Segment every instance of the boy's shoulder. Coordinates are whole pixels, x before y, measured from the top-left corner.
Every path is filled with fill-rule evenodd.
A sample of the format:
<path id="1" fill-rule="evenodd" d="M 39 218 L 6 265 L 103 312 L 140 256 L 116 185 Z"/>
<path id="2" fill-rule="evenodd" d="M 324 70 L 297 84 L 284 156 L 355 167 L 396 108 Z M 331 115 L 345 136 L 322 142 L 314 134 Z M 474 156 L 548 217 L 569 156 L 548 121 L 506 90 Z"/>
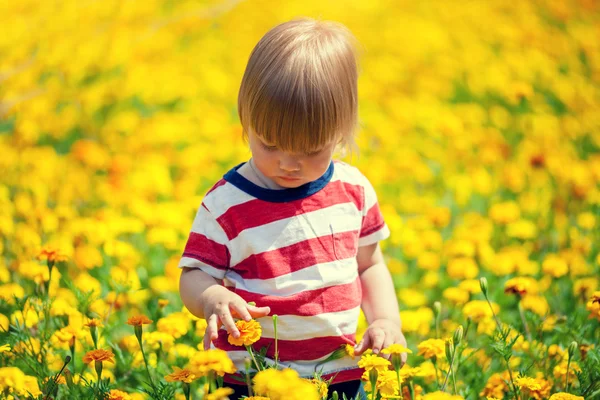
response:
<path id="1" fill-rule="evenodd" d="M 368 184 L 368 180 L 364 174 L 356 167 L 342 161 L 335 160 L 335 174 L 337 178 L 345 182 L 362 185 Z"/>

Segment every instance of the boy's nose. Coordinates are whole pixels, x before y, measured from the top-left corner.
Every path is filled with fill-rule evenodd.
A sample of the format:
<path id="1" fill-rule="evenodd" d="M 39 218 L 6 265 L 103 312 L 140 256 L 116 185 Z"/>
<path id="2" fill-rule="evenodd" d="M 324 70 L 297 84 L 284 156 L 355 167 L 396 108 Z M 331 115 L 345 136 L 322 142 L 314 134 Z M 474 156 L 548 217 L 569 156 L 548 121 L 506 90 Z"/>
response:
<path id="1" fill-rule="evenodd" d="M 280 158 L 280 162 L 279 165 L 281 170 L 288 172 L 292 172 L 299 171 L 300 169 L 300 163 L 298 159 L 292 156 L 284 155 L 284 156 Z"/>

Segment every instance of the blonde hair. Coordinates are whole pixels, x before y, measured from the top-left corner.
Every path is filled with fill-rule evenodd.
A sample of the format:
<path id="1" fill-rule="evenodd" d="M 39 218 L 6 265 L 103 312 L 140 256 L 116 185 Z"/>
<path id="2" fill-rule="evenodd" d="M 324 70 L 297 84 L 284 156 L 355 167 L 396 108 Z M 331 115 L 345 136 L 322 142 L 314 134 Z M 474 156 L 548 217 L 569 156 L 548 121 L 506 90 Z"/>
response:
<path id="1" fill-rule="evenodd" d="M 238 99 L 238 113 L 246 139 L 250 129 L 266 142 L 285 151 L 308 153 L 319 149 L 336 139 L 346 150 L 354 146 L 354 136 L 358 128 L 358 101 L 357 90 L 359 45 L 350 31 L 343 25 L 336 22 L 302 18 L 283 23 L 274 27 L 263 36 L 251 53 L 240 87 Z"/>

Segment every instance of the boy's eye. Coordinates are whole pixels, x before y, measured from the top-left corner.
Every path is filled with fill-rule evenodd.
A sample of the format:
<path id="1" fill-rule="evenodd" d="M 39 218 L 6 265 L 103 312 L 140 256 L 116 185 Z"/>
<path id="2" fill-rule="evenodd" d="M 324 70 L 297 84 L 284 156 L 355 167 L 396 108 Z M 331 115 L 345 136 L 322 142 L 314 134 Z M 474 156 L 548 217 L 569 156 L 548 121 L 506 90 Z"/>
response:
<path id="1" fill-rule="evenodd" d="M 263 143 L 262 142 L 262 146 L 265 150 L 270 151 L 276 151 L 277 149 L 277 147 L 275 146 L 269 146 Z"/>
<path id="2" fill-rule="evenodd" d="M 315 156 L 321 153 L 322 151 L 323 150 L 318 150 L 316 151 L 305 153 L 305 155 L 310 157 L 311 156 Z"/>

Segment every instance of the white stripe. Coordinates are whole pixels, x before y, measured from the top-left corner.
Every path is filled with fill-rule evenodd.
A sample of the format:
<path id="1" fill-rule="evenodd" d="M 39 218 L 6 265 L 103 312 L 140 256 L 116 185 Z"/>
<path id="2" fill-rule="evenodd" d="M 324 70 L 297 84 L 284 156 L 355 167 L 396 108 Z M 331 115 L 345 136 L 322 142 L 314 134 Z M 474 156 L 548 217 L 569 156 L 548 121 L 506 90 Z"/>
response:
<path id="1" fill-rule="evenodd" d="M 231 259 L 231 265 L 235 265 L 253 254 L 259 254 L 263 252 L 277 249 L 288 246 L 307 240 L 332 234 L 330 224 L 335 223 L 333 227 L 334 233 L 356 230 L 360 230 L 362 219 L 353 203 L 348 202 L 279 220 L 263 225 L 244 230 L 237 237 L 230 241 Z"/>
<path id="2" fill-rule="evenodd" d="M 218 218 L 226 212 L 230 207 L 256 199 L 256 198 L 250 195 L 228 182 L 218 187 L 208 194 L 204 199 L 205 205 L 216 218 Z"/>
<path id="3" fill-rule="evenodd" d="M 217 222 L 214 215 L 201 205 L 198 210 L 194 219 L 191 230 L 193 232 L 201 234 L 214 241 L 220 244 L 227 245 L 228 241 L 228 238 L 222 227 Z"/>
<path id="4" fill-rule="evenodd" d="M 196 268 L 201 270 L 205 272 L 213 277 L 217 279 L 224 279 L 225 271 L 217 269 L 200 261 L 193 258 L 187 257 L 181 257 L 179 264 L 179 268 Z"/>
<path id="5" fill-rule="evenodd" d="M 324 374 L 328 374 L 338 372 L 344 370 L 357 368 L 359 357 L 354 359 L 348 356 L 322 364 L 317 367 L 318 362 L 327 358 L 326 356 L 316 360 L 308 360 L 304 361 L 300 360 L 294 361 L 279 362 L 279 367 L 284 368 L 291 368 L 297 371 L 302 378 L 313 378 L 315 372 L 320 371 Z M 244 360 L 250 357 L 247 351 L 227 351 L 228 355 L 235 365 L 238 371 L 243 374 L 245 367 Z M 265 358 L 265 361 L 272 367 L 274 367 L 274 361 L 269 358 Z"/>
<path id="6" fill-rule="evenodd" d="M 360 306 L 347 310 L 338 312 L 324 313 L 313 316 L 306 316 L 286 315 L 278 316 L 277 322 L 278 332 L 278 339 L 285 340 L 306 340 L 321 337 L 349 335 L 356 333 Z M 275 338 L 272 317 L 257 318 L 262 328 L 262 337 L 269 338 Z"/>
<path id="7" fill-rule="evenodd" d="M 358 242 L 359 247 L 369 245 L 378 242 L 387 238 L 390 236 L 390 231 L 387 225 L 384 225 L 384 227 L 377 231 L 376 231 L 369 235 L 363 237 L 359 239 L 359 244 Z"/>
<path id="8" fill-rule="evenodd" d="M 268 279 L 244 279 L 238 274 L 232 270 L 227 271 L 224 283 L 227 286 L 233 286 L 238 289 L 263 295 L 278 296 L 289 296 L 309 290 L 313 290 L 335 285 L 341 285 L 350 283 L 355 281 L 358 275 L 358 270 L 356 258 L 352 257 L 341 261 L 334 261 L 315 265 L 287 274 Z"/>

